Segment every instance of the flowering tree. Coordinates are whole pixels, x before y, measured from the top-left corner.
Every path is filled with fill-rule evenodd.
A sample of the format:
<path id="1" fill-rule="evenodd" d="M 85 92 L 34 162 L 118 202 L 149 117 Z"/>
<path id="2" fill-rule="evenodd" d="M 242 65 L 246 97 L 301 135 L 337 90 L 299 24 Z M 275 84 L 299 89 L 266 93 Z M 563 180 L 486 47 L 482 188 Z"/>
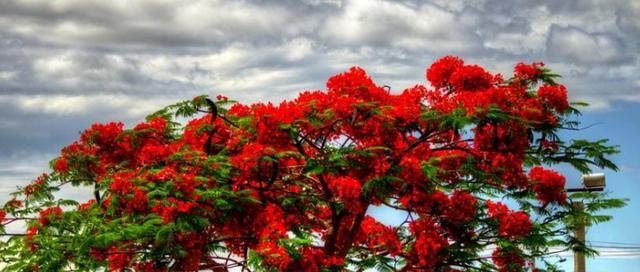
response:
<path id="1" fill-rule="evenodd" d="M 160 271 L 362 271 L 373 268 L 383 271 L 522 271 L 537 257 L 550 272 L 555 266 L 541 258 L 559 250 L 573 249 L 592 252 L 570 232 L 577 222 L 602 222 L 609 217 L 592 214 L 598 209 L 624 205 L 620 200 L 607 200 L 588 192 L 567 197 L 564 176 L 540 165 L 568 164 L 585 173 L 593 166 L 617 169 L 605 156 L 618 152 L 604 141 L 561 140 L 557 133 L 563 129 L 578 129 L 578 123 L 570 118 L 579 112 L 567 100 L 566 88 L 553 81 L 558 77 L 541 63 L 517 64 L 513 77 L 506 79 L 450 55 L 435 62 L 425 73 L 433 88 L 417 85 L 398 93 L 377 85 L 357 66 L 328 80 L 326 91 L 308 91 L 278 105 L 260 103 L 248 106 L 218 96 L 215 102 L 204 96 L 172 105 L 148 116 L 146 121 L 126 130 L 121 123 L 94 124 L 50 163 L 54 171 L 17 190 L 0 214 L 3 224 L 25 221 L 27 233 L 1 233 L 11 237 L 0 242 L 0 253 L 7 271 L 111 270 Z M 53 193 L 66 184 L 91 187 L 95 191 L 87 203 L 54 197 Z M 389 227 L 366 213 L 371 206 L 385 206 L 406 216 L 404 222 Z M 584 212 L 573 209 L 571 203 L 579 198 L 588 202 Z M 187 118 L 184 127 L 176 117 Z"/>

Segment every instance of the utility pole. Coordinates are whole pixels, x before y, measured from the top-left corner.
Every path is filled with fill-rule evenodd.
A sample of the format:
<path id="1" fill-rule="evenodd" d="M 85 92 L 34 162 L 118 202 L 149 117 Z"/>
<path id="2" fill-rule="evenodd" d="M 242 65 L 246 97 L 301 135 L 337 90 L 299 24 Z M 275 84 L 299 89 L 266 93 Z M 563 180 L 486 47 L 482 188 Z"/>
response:
<path id="1" fill-rule="evenodd" d="M 565 190 L 568 192 L 596 192 L 603 191 L 606 185 L 604 173 L 597 173 L 596 174 L 582 175 L 582 188 L 572 188 Z M 575 202 L 572 204 L 575 211 L 579 214 L 577 220 L 574 231 L 574 235 L 580 242 L 584 244 L 586 240 L 586 218 L 582 214 L 584 211 L 585 207 L 583 202 Z M 586 262 L 584 253 L 573 250 L 574 256 L 574 272 L 586 272 Z"/>
<path id="2" fill-rule="evenodd" d="M 574 250 L 574 272 L 586 272 L 586 264 L 585 257 L 584 253 L 580 252 Z M 585 243 L 586 237 L 585 222 L 584 218 L 580 215 L 578 219 L 578 222 L 574 231 L 576 237 L 581 243 Z M 584 202 L 576 202 L 572 204 L 577 212 L 583 212 L 584 208 Z"/>

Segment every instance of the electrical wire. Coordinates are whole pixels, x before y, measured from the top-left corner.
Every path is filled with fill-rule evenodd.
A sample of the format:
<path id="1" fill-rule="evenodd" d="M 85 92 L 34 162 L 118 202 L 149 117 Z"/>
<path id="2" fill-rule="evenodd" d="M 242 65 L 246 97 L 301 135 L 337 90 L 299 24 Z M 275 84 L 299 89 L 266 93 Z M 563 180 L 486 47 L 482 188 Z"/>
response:
<path id="1" fill-rule="evenodd" d="M 592 240 L 588 240 L 585 242 L 592 243 L 598 243 L 609 244 L 626 245 L 636 246 L 640 246 L 640 243 L 630 243 L 616 242 L 600 241 Z"/>

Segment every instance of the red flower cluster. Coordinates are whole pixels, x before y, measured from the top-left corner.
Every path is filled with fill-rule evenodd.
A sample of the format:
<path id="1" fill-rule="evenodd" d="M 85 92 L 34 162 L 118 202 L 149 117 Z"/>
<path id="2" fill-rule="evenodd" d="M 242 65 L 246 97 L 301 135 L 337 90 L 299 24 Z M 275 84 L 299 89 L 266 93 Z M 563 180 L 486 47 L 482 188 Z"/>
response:
<path id="1" fill-rule="evenodd" d="M 521 62 L 515 66 L 514 71 L 515 76 L 521 79 L 529 80 L 531 81 L 535 81 L 539 78 L 537 77 L 542 74 L 541 68 L 544 67 L 544 63 L 540 62 L 535 62 L 531 64 L 525 64 Z"/>
<path id="2" fill-rule="evenodd" d="M 81 135 L 81 141 L 88 143 L 90 142 L 95 144 L 99 147 L 105 148 L 113 145 L 117 137 L 123 132 L 124 124 L 120 122 L 112 122 L 105 124 L 101 124 L 97 123 L 93 125 Z"/>
<path id="3" fill-rule="evenodd" d="M 260 255 L 264 256 L 264 260 L 268 266 L 277 268 L 278 270 L 282 271 L 286 270 L 291 261 L 291 259 L 283 247 L 278 245 L 274 242 L 269 240 L 264 240 L 257 244 L 256 250 Z"/>
<path id="4" fill-rule="evenodd" d="M 362 68 L 358 67 L 353 67 L 348 70 L 350 71 L 329 78 L 326 84 L 329 94 L 335 93 L 336 96 L 347 96 L 352 98 L 365 100 L 374 101 L 381 101 L 388 98 L 389 96 L 388 92 L 375 84 Z M 356 106 L 352 104 L 351 107 Z"/>
<path id="5" fill-rule="evenodd" d="M 39 230 L 38 226 L 35 226 L 31 227 L 27 230 L 25 238 L 26 238 L 24 243 L 28 245 L 29 251 L 34 252 L 38 250 L 38 246 L 34 241 L 34 236 L 38 234 Z"/>
<path id="6" fill-rule="evenodd" d="M 53 169 L 57 172 L 61 173 L 65 173 L 67 172 L 69 168 L 67 159 L 65 157 L 61 157 L 55 161 L 54 167 Z"/>
<path id="7" fill-rule="evenodd" d="M 495 78 L 481 67 L 476 65 L 464 65 L 464 62 L 459 58 L 451 56 L 446 56 L 435 62 L 427 70 L 426 76 L 433 86 L 437 88 L 452 87 L 454 90 L 463 92 L 466 91 L 479 91 L 489 89 L 495 82 Z"/>
<path id="8" fill-rule="evenodd" d="M 133 254 L 129 252 L 130 250 L 125 247 L 120 247 L 113 245 L 115 246 L 110 247 L 109 252 L 107 259 L 109 265 L 110 271 L 126 271 L 126 268 L 130 267 L 133 258 Z"/>
<path id="9" fill-rule="evenodd" d="M 498 267 L 498 272 L 520 272 L 525 265 L 525 260 L 522 256 L 522 253 L 518 249 L 514 248 L 505 249 L 503 248 L 496 248 L 492 254 L 492 260 L 494 264 Z"/>
<path id="10" fill-rule="evenodd" d="M 550 85 L 546 84 L 541 86 L 540 86 L 537 93 L 539 98 L 549 107 L 555 110 L 560 113 L 564 112 L 565 110 L 569 108 L 569 104 L 567 98 L 567 91 L 565 85 Z"/>
<path id="11" fill-rule="evenodd" d="M 380 251 L 385 251 L 392 256 L 396 256 L 401 253 L 402 247 L 395 230 L 392 227 L 386 226 L 376 220 L 372 217 L 366 216 L 362 222 L 356 238 L 356 243 L 364 244 L 375 254 Z"/>
<path id="12" fill-rule="evenodd" d="M 31 227 L 27 230 L 26 237 L 30 240 L 32 240 L 36 234 L 37 234 L 39 230 L 37 226 L 33 226 L 35 227 Z"/>
<path id="13" fill-rule="evenodd" d="M 528 175 L 534 185 L 533 188 L 536 193 L 537 197 L 543 205 L 547 205 L 549 203 L 558 203 L 563 204 L 566 202 L 567 196 L 565 189 L 565 177 L 555 171 L 542 168 L 538 166 L 531 169 Z"/>
<path id="14" fill-rule="evenodd" d="M 43 173 L 31 183 L 25 186 L 24 189 L 25 196 L 29 197 L 31 195 L 41 190 L 45 184 L 46 184 L 49 177 L 49 175 L 45 173 Z"/>
<path id="15" fill-rule="evenodd" d="M 287 228 L 285 220 L 285 215 L 281 208 L 274 205 L 269 205 L 264 208 L 255 221 L 256 222 L 255 226 L 259 238 L 263 240 L 272 239 L 270 240 L 275 240 L 286 237 Z"/>
<path id="16" fill-rule="evenodd" d="M 60 217 L 61 216 L 63 211 L 60 207 L 56 206 L 55 207 L 51 207 L 44 210 L 39 213 L 40 217 L 39 219 L 39 223 L 43 226 L 44 226 L 48 225 L 51 221 L 56 219 Z"/>
<path id="17" fill-rule="evenodd" d="M 193 209 L 198 206 L 197 204 L 192 202 L 182 201 L 173 197 L 169 197 L 167 200 L 168 204 L 166 205 L 159 203 L 151 208 L 153 212 L 159 215 L 163 218 L 163 222 L 166 223 L 173 221 L 177 215 L 182 214 L 191 214 Z M 125 201 L 125 203 L 130 203 L 128 207 L 132 207 L 132 210 L 142 211 L 146 209 L 147 205 L 147 197 L 141 193 L 134 196 L 134 200 L 131 202 Z"/>
<path id="18" fill-rule="evenodd" d="M 361 190 L 361 185 L 359 181 L 350 177 L 337 177 L 330 179 L 329 184 L 330 188 L 335 195 L 345 204 L 346 208 L 352 210 L 350 211 L 356 212 L 362 208 L 359 203 Z"/>
<path id="19" fill-rule="evenodd" d="M 450 203 L 444 213 L 447 221 L 456 224 L 464 224 L 472 220 L 476 217 L 477 203 L 477 199 L 473 195 L 468 192 L 460 190 L 455 190 L 450 198 Z"/>
<path id="20" fill-rule="evenodd" d="M 442 235 L 442 231 L 437 224 L 427 218 L 421 218 L 421 219 L 411 222 L 410 226 L 410 230 L 416 237 L 412 252 L 413 258 L 410 260 L 416 263 L 420 267 L 424 267 L 428 269 L 432 268 L 443 260 L 443 251 L 448 247 L 449 243 Z"/>
<path id="21" fill-rule="evenodd" d="M 486 204 L 488 208 L 488 213 L 490 217 L 499 220 L 499 225 L 498 234 L 502 237 L 510 239 L 519 239 L 529 234 L 532 228 L 532 224 L 528 215 L 521 211 L 512 211 L 505 205 L 501 203 L 488 200 Z"/>
<path id="22" fill-rule="evenodd" d="M 88 201 L 79 205 L 78 208 L 79 211 L 88 211 L 96 202 L 96 200 L 94 199 L 92 199 Z"/>
<path id="23" fill-rule="evenodd" d="M 134 185 L 131 181 L 135 174 L 131 173 L 123 172 L 117 174 L 113 176 L 113 181 L 110 185 L 111 190 L 115 193 L 120 195 L 124 195 L 128 194 L 133 191 L 134 187 Z"/>
<path id="24" fill-rule="evenodd" d="M 452 85 L 455 90 L 464 91 L 474 91 L 485 90 L 491 87 L 493 83 L 493 76 L 487 72 L 481 67 L 476 65 L 464 65 L 455 70 L 449 79 L 450 84 Z"/>
<path id="25" fill-rule="evenodd" d="M 448 196 L 441 191 L 437 190 L 432 193 L 426 193 L 416 189 L 412 193 L 405 196 L 399 199 L 399 201 L 403 206 L 408 208 L 414 210 L 420 214 L 439 214 L 443 212 L 447 209 L 449 202 Z"/>
<path id="26" fill-rule="evenodd" d="M 333 256 L 326 257 L 320 248 L 314 247 L 304 247 L 300 250 L 302 257 L 297 260 L 289 267 L 290 271 L 320 272 L 322 267 L 329 268 L 333 268 L 340 267 L 344 265 L 344 258 Z"/>
<path id="27" fill-rule="evenodd" d="M 464 61 L 459 58 L 454 56 L 445 56 L 432 64 L 427 70 L 426 74 L 426 78 L 430 81 L 433 86 L 437 88 L 441 88 L 445 87 L 449 84 L 450 80 L 449 80 L 452 75 L 456 70 L 464 65 Z"/>
<path id="28" fill-rule="evenodd" d="M 514 124 L 514 126 L 499 126 L 488 124 L 487 125 L 476 127 L 474 131 L 474 142 L 477 148 L 484 151 L 494 151 L 512 154 L 518 154 L 524 151 L 529 145 L 526 136 L 526 132 L 525 128 Z"/>

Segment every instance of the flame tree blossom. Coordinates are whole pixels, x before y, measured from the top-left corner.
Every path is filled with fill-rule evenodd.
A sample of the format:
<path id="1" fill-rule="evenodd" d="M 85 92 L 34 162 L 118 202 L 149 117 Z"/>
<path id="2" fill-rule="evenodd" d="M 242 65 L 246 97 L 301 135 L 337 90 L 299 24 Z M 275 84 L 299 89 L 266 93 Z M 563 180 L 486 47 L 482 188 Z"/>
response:
<path id="1" fill-rule="evenodd" d="M 514 75 L 506 78 L 454 56 L 444 56 L 425 70 L 430 86 L 416 85 L 395 93 L 375 83 L 362 68 L 355 67 L 329 78 L 325 90 L 301 92 L 296 98 L 278 103 L 243 104 L 219 95 L 215 100 L 203 95 L 165 107 L 129 129 L 119 122 L 92 125 L 51 162 L 52 172 L 42 175 L 13 194 L 13 198 L 0 209 L 0 234 L 14 237 L 0 240 L 4 271 L 58 271 L 66 269 L 124 271 L 227 271 L 231 269 L 258 271 L 362 271 L 372 268 L 384 271 L 523 271 L 531 258 L 544 258 L 552 247 L 585 248 L 570 237 L 574 214 L 564 188 L 565 177 L 549 168 L 565 162 L 586 173 L 593 167 L 617 168 L 606 156 L 618 152 L 604 141 L 566 140 L 557 136 L 560 129 L 575 128 L 577 110 L 567 100 L 566 88 L 554 81 L 558 77 L 541 63 L 515 65 Z M 372 206 L 384 206 L 407 217 L 400 225 L 387 225 L 368 214 Z M 78 203 L 53 194 L 59 189 L 89 187 L 91 201 Z M 621 206 L 623 202 L 584 194 L 583 200 L 597 203 L 591 206 L 606 208 Z M 25 233 L 5 233 L 5 226 L 19 220 L 26 224 Z M 489 249 L 496 249 L 491 257 L 484 256 Z"/>

